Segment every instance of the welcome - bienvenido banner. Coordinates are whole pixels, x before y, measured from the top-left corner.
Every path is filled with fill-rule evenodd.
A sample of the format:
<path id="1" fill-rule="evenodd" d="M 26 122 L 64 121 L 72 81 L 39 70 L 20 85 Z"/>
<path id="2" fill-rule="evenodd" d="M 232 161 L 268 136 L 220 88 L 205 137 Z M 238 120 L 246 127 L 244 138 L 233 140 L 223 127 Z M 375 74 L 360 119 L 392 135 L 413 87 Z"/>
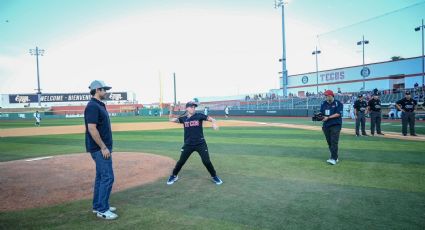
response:
<path id="1" fill-rule="evenodd" d="M 67 94 L 59 93 L 53 94 L 41 94 L 41 102 L 75 102 L 88 101 L 91 99 L 91 95 L 88 93 L 65 93 Z M 38 102 L 38 94 L 9 94 L 9 103 L 34 103 Z M 105 100 L 110 101 L 116 101 L 127 100 L 127 92 L 114 92 L 112 93 L 108 93 Z"/>

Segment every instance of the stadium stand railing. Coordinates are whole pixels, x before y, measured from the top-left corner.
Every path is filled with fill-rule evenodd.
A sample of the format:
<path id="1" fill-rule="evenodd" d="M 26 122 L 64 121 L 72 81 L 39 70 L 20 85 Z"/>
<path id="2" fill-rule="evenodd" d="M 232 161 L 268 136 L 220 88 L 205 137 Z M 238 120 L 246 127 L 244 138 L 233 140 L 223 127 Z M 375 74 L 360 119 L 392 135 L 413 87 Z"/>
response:
<path id="1" fill-rule="evenodd" d="M 241 100 L 216 101 L 208 102 L 201 102 L 199 109 L 207 107 L 211 110 L 223 110 L 227 107 L 240 110 L 262 110 L 285 109 L 312 109 L 314 110 L 319 108 L 324 99 L 324 95 L 314 95 L 307 97 L 277 97 L 272 99 L 265 97 L 255 97 L 257 99 L 251 99 L 252 97 L 246 97 L 250 99 Z M 411 92 L 413 98 L 422 104 L 424 100 L 424 90 L 421 88 L 411 88 L 413 89 L 391 90 L 385 90 L 379 91 L 381 101 L 384 108 L 388 107 L 404 97 L 404 93 L 407 91 Z M 359 94 L 363 94 L 368 101 L 372 97 L 374 91 L 367 91 L 365 92 L 353 92 L 336 94 L 335 98 L 345 104 L 353 104 Z M 184 110 L 182 106 L 179 109 Z"/>

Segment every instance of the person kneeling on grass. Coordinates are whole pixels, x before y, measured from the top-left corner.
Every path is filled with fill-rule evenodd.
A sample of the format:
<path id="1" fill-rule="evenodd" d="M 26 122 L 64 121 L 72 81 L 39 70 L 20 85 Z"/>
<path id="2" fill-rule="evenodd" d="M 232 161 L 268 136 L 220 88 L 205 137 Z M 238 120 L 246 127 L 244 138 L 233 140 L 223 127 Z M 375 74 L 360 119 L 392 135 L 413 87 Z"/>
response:
<path id="1" fill-rule="evenodd" d="M 167 182 L 168 185 L 171 185 L 179 179 L 178 174 L 179 172 L 190 156 L 194 151 L 198 152 L 201 158 L 204 165 L 210 173 L 213 182 L 218 185 L 222 184 L 224 182 L 217 176 L 213 165 L 210 160 L 208 149 L 203 133 L 203 127 L 202 125 L 203 121 L 208 121 L 212 122 L 212 126 L 214 130 L 218 130 L 218 127 L 216 123 L 216 120 L 209 116 L 207 116 L 201 113 L 196 113 L 195 109 L 198 105 L 194 102 L 188 102 L 186 105 L 186 110 L 185 114 L 179 117 L 173 117 L 172 113 L 170 113 L 170 121 L 183 124 L 184 128 L 184 144 L 181 150 L 181 154 L 180 158 L 176 164 L 171 176 L 169 178 Z"/>

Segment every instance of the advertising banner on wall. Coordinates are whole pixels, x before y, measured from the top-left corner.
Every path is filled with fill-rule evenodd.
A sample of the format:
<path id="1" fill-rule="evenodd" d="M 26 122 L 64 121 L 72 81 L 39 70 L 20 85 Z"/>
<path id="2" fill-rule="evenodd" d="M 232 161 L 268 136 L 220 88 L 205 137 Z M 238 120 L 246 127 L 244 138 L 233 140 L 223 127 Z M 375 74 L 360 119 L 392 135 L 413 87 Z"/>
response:
<path id="1" fill-rule="evenodd" d="M 66 93 L 64 94 L 58 93 L 54 94 L 41 94 L 41 103 L 52 102 L 82 102 L 91 100 L 91 95 L 88 93 Z M 38 94 L 9 94 L 9 103 L 13 104 L 20 103 L 38 103 Z M 112 93 L 108 93 L 105 100 L 110 101 L 123 101 L 127 100 L 127 92 L 114 92 Z"/>

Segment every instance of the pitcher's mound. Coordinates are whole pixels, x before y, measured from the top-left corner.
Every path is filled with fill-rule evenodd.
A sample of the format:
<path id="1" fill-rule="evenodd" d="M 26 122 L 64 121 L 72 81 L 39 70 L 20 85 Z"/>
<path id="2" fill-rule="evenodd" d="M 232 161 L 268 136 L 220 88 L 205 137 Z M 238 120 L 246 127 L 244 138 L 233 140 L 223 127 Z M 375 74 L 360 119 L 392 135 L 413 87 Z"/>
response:
<path id="1" fill-rule="evenodd" d="M 48 206 L 76 200 L 92 198 L 93 186 L 95 174 L 95 164 L 89 153 L 82 153 L 80 154 L 74 154 L 50 157 L 4 162 L 0 162 L 0 211 L 20 210 L 30 208 Z M 113 152 L 113 165 L 115 177 L 113 192 L 118 191 L 148 183 L 153 182 L 160 178 L 168 176 L 175 163 L 173 159 L 167 157 L 142 153 L 135 153 Z"/>

